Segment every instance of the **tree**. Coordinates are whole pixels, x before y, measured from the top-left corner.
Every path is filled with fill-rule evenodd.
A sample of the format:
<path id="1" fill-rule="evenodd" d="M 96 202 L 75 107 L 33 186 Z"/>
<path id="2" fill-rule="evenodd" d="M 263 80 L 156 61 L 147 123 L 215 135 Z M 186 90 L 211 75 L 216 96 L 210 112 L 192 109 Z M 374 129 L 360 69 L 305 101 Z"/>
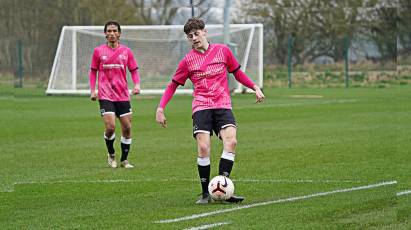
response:
<path id="1" fill-rule="evenodd" d="M 123 24 L 138 24 L 135 12 L 127 0 L 79 0 L 75 1 L 57 0 L 31 0 L 28 5 L 26 0 L 3 0 L 0 10 L 0 16 L 6 19 L 6 30 L 5 45 L 0 48 L 0 52 L 6 55 L 0 57 L 0 68 L 2 73 L 13 72 L 16 68 L 18 57 L 17 58 L 16 40 L 22 41 L 24 52 L 23 63 L 26 77 L 34 78 L 47 79 L 52 65 L 54 56 L 61 30 L 64 25 L 103 25 L 107 20 L 111 19 L 116 20 Z"/>
<path id="2" fill-rule="evenodd" d="M 367 20 L 363 27 L 363 33 L 377 48 L 379 52 L 380 56 L 378 57 L 369 57 L 369 59 L 378 59 L 384 61 L 395 61 L 397 57 L 397 8 L 389 7 L 377 7 L 371 9 L 366 12 Z"/>
<path id="3" fill-rule="evenodd" d="M 37 77 L 43 80 L 47 79 L 51 69 L 55 52 L 62 27 L 66 25 L 102 25 L 109 20 L 117 20 L 121 25 L 171 24 L 179 17 L 181 12 L 190 8 L 189 1 L 183 0 L 153 0 L 151 1 L 141 0 L 33 0 L 1 0 L 0 17 L 5 19 L 6 31 L 8 31 L 5 36 L 3 46 L 0 47 L 0 52 L 5 55 L 0 56 L 0 70 L 2 74 L 7 73 L 12 73 L 16 69 L 18 57 L 16 45 L 18 40 L 22 41 L 23 47 L 24 60 L 23 60 L 26 77 Z M 196 16 L 205 17 L 212 16 L 209 11 L 214 5 L 215 1 L 207 0 L 194 0 L 194 5 L 196 8 Z"/>
<path id="4" fill-rule="evenodd" d="M 286 60 L 288 39 L 292 36 L 294 38 L 293 59 L 295 64 L 305 63 L 306 61 L 311 62 L 317 58 L 325 56 L 332 58 L 335 62 L 343 59 L 344 38 L 348 38 L 353 44 L 358 39 L 368 38 L 369 42 L 374 43 L 383 57 L 389 59 L 396 55 L 393 48 L 396 40 L 384 35 L 383 31 L 388 31 L 395 35 L 395 25 L 393 25 L 396 17 L 392 10 L 395 5 L 389 1 L 379 0 L 332 0 L 328 1 L 318 0 L 292 0 L 288 1 L 276 0 L 266 1 L 268 0 L 244 0 L 242 5 L 244 13 L 248 21 L 254 21 L 262 22 L 265 27 L 265 32 L 266 62 L 273 63 L 285 64 Z M 370 11 L 375 12 L 370 15 Z M 382 33 L 378 33 L 379 29 Z"/>
<path id="5" fill-rule="evenodd" d="M 397 34 L 399 43 L 397 47 L 398 47 L 398 54 L 401 59 L 408 58 L 411 56 L 411 26 L 410 28 L 411 22 L 411 0 L 400 0 L 399 2 L 397 24 L 398 32 Z"/>
<path id="6" fill-rule="evenodd" d="M 132 0 L 132 3 L 137 12 L 137 16 L 142 23 L 142 24 L 153 25 L 168 25 L 173 24 L 174 20 L 185 10 L 191 7 L 188 0 L 153 0 L 149 2 L 142 0 Z M 204 17 L 209 13 L 211 8 L 213 7 L 214 1 L 206 0 L 194 0 L 194 6 L 196 10 L 196 17 Z"/>

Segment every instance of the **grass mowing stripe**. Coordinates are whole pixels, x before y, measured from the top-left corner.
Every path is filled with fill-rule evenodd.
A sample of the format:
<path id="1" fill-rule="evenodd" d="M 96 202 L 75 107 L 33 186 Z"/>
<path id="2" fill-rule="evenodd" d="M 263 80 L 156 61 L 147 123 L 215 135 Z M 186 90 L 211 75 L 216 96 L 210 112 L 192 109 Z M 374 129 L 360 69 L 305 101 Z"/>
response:
<path id="1" fill-rule="evenodd" d="M 397 184 L 397 181 L 390 181 L 388 182 L 384 182 L 356 187 L 334 190 L 333 191 L 321 192 L 303 196 L 292 197 L 276 200 L 264 202 L 241 206 L 233 208 L 216 210 L 216 211 L 191 215 L 173 219 L 167 219 L 163 220 L 155 221 L 155 223 L 170 223 L 177 222 L 205 217 L 222 213 L 230 212 L 245 209 L 272 204 L 279 203 L 290 202 L 298 200 L 302 200 L 311 198 L 324 196 L 339 193 L 349 192 L 353 191 L 370 189 L 378 187 L 390 185 Z"/>
<path id="2" fill-rule="evenodd" d="M 239 144 L 234 177 L 237 190 L 249 199 L 241 205 L 210 205 L 203 207 L 193 205 L 200 190 L 195 160 L 197 147 L 196 143 L 192 138 L 191 110 L 192 96 L 175 95 L 166 112 L 171 125 L 166 129 L 160 128 L 152 118 L 160 97 L 150 98 L 133 97 L 133 142 L 130 160 L 136 164 L 136 170 L 112 170 L 106 166 L 106 149 L 102 135 L 104 127 L 100 117 L 98 105 L 87 97 L 61 96 L 45 96 L 43 90 L 11 89 L 12 100 L 1 99 L 0 118 L 4 124 L 14 124 L 4 130 L 0 143 L 0 163 L 0 210 L 4 210 L 0 219 L 0 225 L 10 229 L 115 229 L 123 222 L 141 229 L 182 229 L 220 222 L 232 221 L 229 225 L 218 226 L 210 229 L 224 228 L 285 229 L 301 229 L 344 228 L 408 229 L 406 223 L 410 216 L 408 199 L 411 195 L 395 196 L 400 192 L 411 189 L 409 182 L 409 173 L 411 141 L 411 84 L 381 88 L 360 88 L 294 89 L 266 88 L 264 92 L 267 98 L 264 103 L 255 105 L 253 95 L 234 94 L 232 99 L 234 111 L 240 130 L 238 134 Z M 175 218 L 273 200 L 371 184 L 393 180 L 399 181 L 397 185 L 284 203 L 274 204 L 197 219 L 167 224 L 155 224 L 154 221 Z M 214 134 L 212 141 L 211 157 L 212 165 L 217 166 L 221 153 L 221 143 Z M 58 184 L 22 184 L 26 182 L 48 182 L 63 181 Z M 117 138 L 115 148 L 119 152 L 121 143 Z M 213 167 L 210 175 L 217 175 L 217 167 Z M 161 181 L 167 178 L 177 178 L 171 181 Z M 117 180 L 127 180 L 127 182 L 113 182 Z"/>
<path id="3" fill-rule="evenodd" d="M 199 226 L 198 227 L 194 227 L 183 229 L 186 230 L 198 230 L 207 229 L 223 225 L 230 224 L 230 222 L 221 222 L 217 223 L 211 224 Z"/>

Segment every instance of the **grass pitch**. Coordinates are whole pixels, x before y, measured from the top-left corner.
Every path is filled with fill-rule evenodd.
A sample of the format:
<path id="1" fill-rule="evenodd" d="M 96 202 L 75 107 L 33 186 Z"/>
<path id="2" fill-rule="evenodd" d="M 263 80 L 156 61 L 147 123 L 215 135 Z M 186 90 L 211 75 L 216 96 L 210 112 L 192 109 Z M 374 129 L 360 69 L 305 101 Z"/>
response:
<path id="1" fill-rule="evenodd" d="M 133 98 L 133 142 L 129 160 L 137 167 L 131 170 L 107 168 L 106 151 L 103 139 L 103 124 L 100 118 L 97 104 L 86 97 L 66 96 L 44 96 L 44 91 L 21 89 L 12 90 L 2 88 L 0 114 L 2 126 L 0 164 L 0 227 L 6 229 L 183 229 L 212 227 L 218 229 L 353 229 L 409 229 L 411 216 L 411 194 L 405 192 L 411 190 L 411 89 L 408 85 L 389 88 L 319 89 L 265 89 L 267 100 L 262 104 L 254 104 L 254 95 L 233 95 L 234 112 L 239 127 L 237 155 L 232 175 L 237 193 L 247 198 L 241 205 L 213 204 L 204 206 L 194 205 L 200 191 L 196 166 L 196 145 L 191 133 L 191 96 L 175 96 L 166 109 L 169 126 L 166 130 L 155 123 L 155 110 L 160 97 L 138 96 Z M 212 176 L 216 175 L 221 148 L 220 140 L 212 137 Z M 120 153 L 119 142 L 120 132 L 116 132 L 116 152 Z M 387 185 L 376 187 L 379 182 L 393 182 Z M 353 189 L 368 185 L 372 186 L 362 190 Z M 177 221 L 162 223 L 158 222 L 173 219 Z M 196 214 L 207 214 L 197 218 Z"/>

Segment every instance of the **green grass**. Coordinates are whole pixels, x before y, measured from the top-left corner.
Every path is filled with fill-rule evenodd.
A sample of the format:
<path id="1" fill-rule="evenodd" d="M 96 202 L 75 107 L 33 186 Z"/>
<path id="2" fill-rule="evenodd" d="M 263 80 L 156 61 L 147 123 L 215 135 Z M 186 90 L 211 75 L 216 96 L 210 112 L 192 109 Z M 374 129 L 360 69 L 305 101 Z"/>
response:
<path id="1" fill-rule="evenodd" d="M 133 99 L 133 142 L 130 160 L 137 167 L 132 170 L 107 168 L 102 124 L 97 105 L 86 97 L 45 96 L 39 89 L 0 89 L 0 116 L 2 131 L 0 135 L 0 229 L 181 229 L 222 222 L 230 222 L 215 229 L 409 229 L 411 217 L 411 195 L 396 196 L 399 191 L 411 190 L 411 87 L 407 85 L 385 88 L 320 89 L 265 89 L 267 100 L 262 104 L 254 104 L 254 95 L 233 95 L 234 112 L 239 126 L 237 156 L 232 175 L 237 193 L 247 198 L 242 205 L 215 204 L 200 206 L 194 204 L 200 191 L 196 166 L 196 145 L 191 133 L 191 97 L 176 95 L 167 107 L 168 129 L 162 129 L 155 122 L 155 110 L 160 97 L 139 96 Z M 248 208 L 212 216 L 172 223 L 159 224 L 154 221 L 176 218 L 268 201 L 372 184 L 397 180 L 397 184 L 312 198 Z M 212 157 L 212 176 L 216 175 L 222 144 L 213 136 Z M 117 137 L 115 150 L 120 151 Z"/>

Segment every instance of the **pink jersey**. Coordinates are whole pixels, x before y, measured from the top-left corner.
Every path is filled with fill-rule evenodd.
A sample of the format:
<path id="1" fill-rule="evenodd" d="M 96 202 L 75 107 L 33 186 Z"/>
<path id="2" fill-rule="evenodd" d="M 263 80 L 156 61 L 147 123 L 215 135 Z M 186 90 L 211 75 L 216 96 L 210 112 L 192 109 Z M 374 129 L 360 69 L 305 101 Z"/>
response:
<path id="1" fill-rule="evenodd" d="M 183 86 L 188 78 L 192 81 L 194 87 L 192 107 L 193 113 L 200 110 L 211 109 L 219 109 L 223 108 L 228 109 L 232 109 L 227 77 L 227 70 L 231 73 L 239 69 L 240 65 L 228 47 L 222 44 L 210 44 L 208 49 L 203 53 L 193 49 L 181 60 L 175 73 L 171 81 Z"/>
<path id="2" fill-rule="evenodd" d="M 112 48 L 105 44 L 94 49 L 91 65 L 91 70 L 98 71 L 98 97 L 100 100 L 121 101 L 129 101 L 130 99 L 127 80 L 126 67 L 132 72 L 138 69 L 137 63 L 131 50 L 127 47 L 121 44 L 117 48 Z"/>

